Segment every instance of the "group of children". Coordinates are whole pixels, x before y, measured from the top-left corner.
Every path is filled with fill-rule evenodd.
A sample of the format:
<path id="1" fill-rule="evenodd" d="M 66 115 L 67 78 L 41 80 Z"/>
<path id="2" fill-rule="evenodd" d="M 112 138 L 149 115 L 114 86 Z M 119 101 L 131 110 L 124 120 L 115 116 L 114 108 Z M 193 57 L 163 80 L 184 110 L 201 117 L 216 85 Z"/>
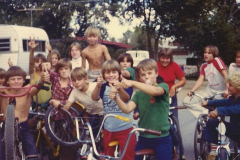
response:
<path id="1" fill-rule="evenodd" d="M 126 122 L 109 117 L 104 124 L 104 136 L 103 141 L 104 151 L 106 155 L 114 155 L 114 148 L 107 145 L 114 140 L 118 140 L 121 150 L 123 150 L 128 134 L 133 128 L 132 111 L 137 107 L 139 114 L 139 127 L 161 131 L 162 134 L 159 136 L 141 133 L 137 145 L 135 137 L 132 137 L 127 150 L 123 159 L 142 159 L 142 156 L 135 156 L 133 152 L 147 148 L 151 148 L 155 150 L 156 159 L 169 160 L 172 158 L 172 141 L 169 132 L 170 125 L 168 121 L 169 105 L 169 86 L 164 82 L 158 83 L 158 67 L 156 61 L 150 59 L 146 59 L 140 62 L 134 71 L 132 57 L 126 53 L 121 54 L 116 61 L 111 59 L 106 46 L 99 44 L 100 32 L 98 28 L 91 26 L 86 30 L 85 34 L 89 44 L 83 51 L 80 44 L 76 42 L 70 45 L 69 54 L 70 60 L 66 58 L 60 59 L 60 53 L 56 50 L 52 50 L 51 46 L 47 44 L 49 54 L 47 58 L 41 54 L 34 55 L 34 48 L 39 44 L 35 44 L 34 38 L 29 41 L 30 54 L 29 64 L 30 84 L 39 84 L 48 86 L 52 89 L 49 91 L 40 90 L 33 87 L 27 95 L 16 99 L 17 103 L 15 110 L 15 116 L 19 118 L 20 126 L 20 134 L 24 134 L 23 139 L 23 148 L 26 155 L 38 155 L 33 138 L 29 138 L 29 130 L 28 121 L 36 121 L 33 119 L 28 120 L 29 107 L 39 105 L 46 110 L 50 103 L 57 108 L 61 106 L 68 110 L 76 100 L 87 108 L 87 112 L 90 118 L 93 117 L 90 122 L 93 128 L 99 125 L 101 119 L 104 115 L 111 114 L 115 114 L 130 118 L 131 122 Z M 210 104 L 220 106 L 214 111 L 209 114 L 210 118 L 219 115 L 234 115 L 231 119 L 233 125 L 239 125 L 235 120 L 239 119 L 240 112 L 235 113 L 235 110 L 239 111 L 239 98 L 240 92 L 239 73 L 231 73 L 225 85 L 225 79 L 227 75 L 226 69 L 224 64 L 218 56 L 218 49 L 214 46 L 206 46 L 204 53 L 204 58 L 207 63 L 203 64 L 200 76 L 191 92 L 194 92 L 202 83 L 205 77 L 208 77 L 209 84 L 204 94 L 213 94 L 219 91 L 223 91 L 232 95 L 228 100 L 203 102 L 202 105 Z M 10 87 L 22 87 L 26 78 L 26 72 L 19 67 L 13 66 L 7 71 L 0 69 L 0 85 Z M 5 149 L 3 140 L 4 130 L 2 126 L 0 134 L 0 160 L 4 160 Z M 2 97 L 0 100 L 1 108 L 4 115 L 3 122 L 3 127 L 8 99 Z M 6 94 L 18 94 L 22 92 L 21 90 L 13 90 L 3 87 L 0 91 Z M 185 106 L 192 106 L 197 109 L 202 110 L 201 106 L 191 104 L 187 97 L 184 101 Z M 236 59 L 236 65 L 231 66 L 236 68 L 240 66 L 240 58 L 239 52 Z M 132 96 L 134 87 L 139 90 Z M 95 129 L 93 132 L 95 137 L 99 130 Z M 69 152 L 68 154 L 61 159 L 69 159 Z M 43 82 L 51 82 L 50 85 Z M 240 135 L 234 132 L 234 135 Z M 227 85 L 228 91 L 226 90 Z"/>

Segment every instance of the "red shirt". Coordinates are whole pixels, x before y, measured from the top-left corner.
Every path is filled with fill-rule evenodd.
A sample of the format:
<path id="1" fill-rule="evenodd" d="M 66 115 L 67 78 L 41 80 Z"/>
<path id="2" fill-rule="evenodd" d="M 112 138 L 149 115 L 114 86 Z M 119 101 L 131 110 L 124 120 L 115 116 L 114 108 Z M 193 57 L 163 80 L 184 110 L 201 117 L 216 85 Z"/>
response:
<path id="1" fill-rule="evenodd" d="M 184 74 L 182 70 L 179 65 L 175 62 L 170 63 L 168 66 L 164 67 L 162 66 L 160 62 L 157 62 L 158 70 L 158 75 L 162 76 L 163 80 L 164 78 L 165 83 L 167 83 L 169 87 L 169 91 L 170 89 L 175 83 L 175 79 L 177 78 L 178 80 L 182 78 L 183 76 L 184 78 Z"/>
<path id="2" fill-rule="evenodd" d="M 68 85 L 67 87 L 61 88 L 61 79 L 58 73 L 54 72 L 51 72 L 50 70 L 50 80 L 52 84 L 52 99 L 55 99 L 61 101 L 61 103 L 65 104 L 66 103 L 71 92 L 73 88 L 73 85 L 71 80 L 69 77 Z"/>

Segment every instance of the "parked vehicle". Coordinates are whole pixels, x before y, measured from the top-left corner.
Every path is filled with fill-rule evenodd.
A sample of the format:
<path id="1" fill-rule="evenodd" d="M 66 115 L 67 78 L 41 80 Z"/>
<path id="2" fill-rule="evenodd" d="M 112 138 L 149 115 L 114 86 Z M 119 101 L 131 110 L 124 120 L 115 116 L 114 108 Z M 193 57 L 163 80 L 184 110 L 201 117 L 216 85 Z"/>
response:
<path id="1" fill-rule="evenodd" d="M 148 59 L 149 57 L 149 52 L 145 50 L 130 50 L 125 52 L 129 54 L 132 56 L 134 62 L 133 63 L 133 67 L 136 67 L 140 61 L 145 60 L 143 59 Z"/>
<path id="2" fill-rule="evenodd" d="M 10 58 L 14 65 L 20 66 L 22 68 L 28 73 L 29 71 L 29 49 L 28 44 L 30 37 L 35 37 L 35 41 L 39 44 L 35 49 L 35 55 L 39 53 L 43 54 L 43 55 L 47 56 L 48 52 L 46 49 L 46 42 L 50 40 L 49 39 L 47 34 L 44 29 L 31 27 L 12 25 L 8 25 L 0 24 L 0 68 L 2 68 L 6 70 L 9 68 L 8 63 L 8 59 Z"/>

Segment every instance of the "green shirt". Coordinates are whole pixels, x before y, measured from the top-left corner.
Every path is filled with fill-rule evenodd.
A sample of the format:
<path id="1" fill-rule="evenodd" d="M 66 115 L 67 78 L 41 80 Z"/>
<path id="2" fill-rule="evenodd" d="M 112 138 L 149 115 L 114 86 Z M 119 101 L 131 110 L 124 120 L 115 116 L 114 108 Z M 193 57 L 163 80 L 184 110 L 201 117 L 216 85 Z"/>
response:
<path id="1" fill-rule="evenodd" d="M 170 126 L 168 119 L 169 109 L 169 89 L 167 84 L 165 83 L 161 83 L 157 85 L 157 87 L 161 87 L 165 90 L 165 94 L 160 96 L 156 96 L 154 97 L 145 93 L 141 91 L 137 91 L 133 97 L 132 100 L 137 106 L 138 107 L 140 120 L 139 119 L 138 126 L 139 128 L 143 128 L 161 131 L 162 132 L 161 136 L 158 136 L 145 133 L 140 133 L 140 136 L 147 138 L 153 138 L 164 137 L 168 135 Z"/>
<path id="2" fill-rule="evenodd" d="M 127 79 L 130 80 L 135 80 L 135 72 L 133 68 L 126 68 L 126 70 L 130 72 L 131 77 Z"/>

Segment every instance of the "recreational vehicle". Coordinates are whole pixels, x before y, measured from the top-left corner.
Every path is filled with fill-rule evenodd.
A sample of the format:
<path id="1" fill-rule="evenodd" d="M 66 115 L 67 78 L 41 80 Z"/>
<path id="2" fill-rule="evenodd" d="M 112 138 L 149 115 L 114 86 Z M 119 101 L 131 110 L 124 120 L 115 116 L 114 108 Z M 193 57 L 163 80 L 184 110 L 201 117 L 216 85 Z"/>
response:
<path id="1" fill-rule="evenodd" d="M 132 56 L 133 60 L 133 67 L 136 67 L 141 60 L 148 59 L 149 57 L 149 52 L 145 50 L 130 50 L 125 52 L 129 54 Z"/>
<path id="2" fill-rule="evenodd" d="M 29 40 L 31 36 L 31 38 L 35 37 L 35 42 L 39 44 L 38 45 L 35 49 L 35 51 L 34 55 L 40 53 L 46 56 L 47 56 L 48 52 L 46 49 L 46 44 L 49 40 L 47 33 L 42 29 L 38 28 L 22 26 L 12 25 L 0 25 L 0 68 L 2 68 L 6 70 L 9 68 L 8 63 L 8 59 L 10 58 L 13 63 L 13 65 L 19 66 L 24 69 L 27 73 L 28 75 L 29 69 L 29 54 L 30 50 L 28 46 Z"/>

